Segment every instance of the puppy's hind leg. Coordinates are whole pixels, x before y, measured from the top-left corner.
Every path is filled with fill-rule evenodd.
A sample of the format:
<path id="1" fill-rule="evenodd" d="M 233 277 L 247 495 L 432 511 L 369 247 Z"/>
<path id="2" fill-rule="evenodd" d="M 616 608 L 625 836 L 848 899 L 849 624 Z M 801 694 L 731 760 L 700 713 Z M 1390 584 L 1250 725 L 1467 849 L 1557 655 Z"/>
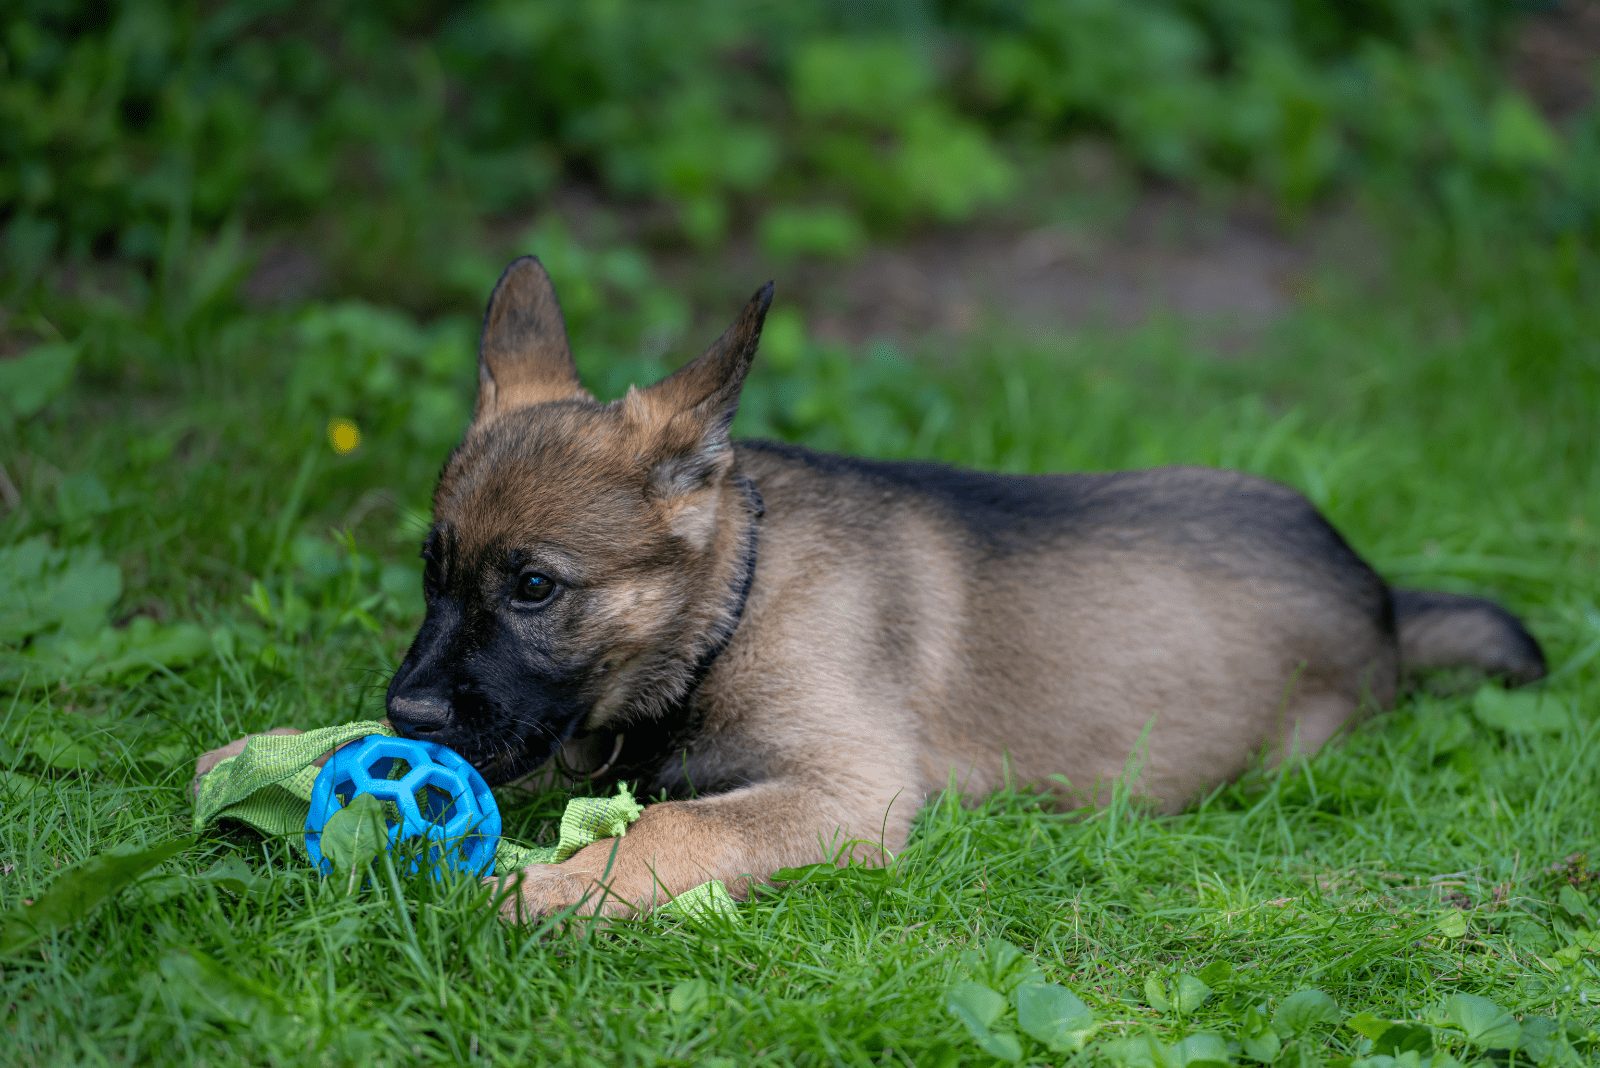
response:
<path id="1" fill-rule="evenodd" d="M 1272 755 L 1272 763 L 1279 763 L 1298 755 L 1311 756 L 1359 716 L 1363 709 L 1360 700 L 1343 693 L 1323 691 L 1317 693 L 1297 695 L 1288 707 L 1282 731 Z"/>

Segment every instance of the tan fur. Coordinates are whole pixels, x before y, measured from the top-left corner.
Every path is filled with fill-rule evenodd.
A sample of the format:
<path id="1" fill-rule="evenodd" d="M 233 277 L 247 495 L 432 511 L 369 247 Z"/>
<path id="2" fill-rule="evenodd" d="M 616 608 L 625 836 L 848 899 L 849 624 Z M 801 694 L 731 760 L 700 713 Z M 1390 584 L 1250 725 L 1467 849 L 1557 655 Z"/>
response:
<path id="1" fill-rule="evenodd" d="M 482 422 L 501 413 L 560 400 L 589 399 L 576 375 L 561 313 L 547 272 L 537 259 L 524 257 L 515 262 L 502 277 L 492 294 L 480 354 L 480 386 L 474 419 Z"/>
<path id="2" fill-rule="evenodd" d="M 952 780 L 965 792 L 991 791 L 1009 777 L 1055 791 L 1065 805 L 1104 802 L 1116 781 L 1169 811 L 1236 775 L 1254 760 L 1316 750 L 1361 711 L 1393 700 L 1400 669 L 1389 590 L 1296 492 L 1237 473 L 1195 469 L 970 483 L 946 469 L 873 466 L 774 446 L 731 444 L 726 433 L 771 294 L 766 288 L 706 354 L 663 381 L 607 406 L 590 401 L 577 383 L 548 276 L 522 260 L 501 281 L 485 321 L 479 411 L 435 492 L 435 515 L 492 592 L 507 546 L 571 579 L 560 647 L 602 655 L 581 681 L 587 716 L 563 750 L 561 765 L 604 777 L 622 752 L 643 789 L 683 798 L 651 805 L 625 836 L 515 875 L 507 912 L 524 918 L 567 908 L 625 914 L 718 878 L 740 893 L 781 867 L 830 858 L 880 859 L 902 849 L 917 809 Z M 628 749 L 637 732 L 681 719 L 689 732 L 661 753 Z"/>
<path id="3" fill-rule="evenodd" d="M 757 578 L 738 635 L 700 691 L 709 708 L 705 743 L 681 763 L 686 780 L 721 781 L 729 767 L 760 768 L 756 783 L 709 798 L 656 806 L 618 843 L 599 843 L 563 864 L 527 870 L 511 907 L 531 916 L 574 904 L 616 913 L 719 877 L 739 890 L 778 867 L 816 861 L 853 842 L 852 855 L 870 859 L 901 850 L 916 810 L 954 775 L 962 790 L 978 794 L 1002 785 L 1005 776 L 1061 790 L 1069 804 L 1101 800 L 1134 760 L 1133 788 L 1163 808 L 1174 809 L 1297 738 L 1302 752 L 1320 746 L 1371 698 L 1392 698 L 1396 663 L 1392 648 L 1323 604 L 1295 604 L 1295 591 L 1196 572 L 1160 553 L 1063 543 L 997 564 L 978 560 L 916 503 L 867 497 L 847 482 L 816 486 L 810 473 L 760 455 L 741 455 L 739 467 L 761 487 L 767 506 Z M 839 514 L 872 515 L 872 534 L 838 527 Z"/>

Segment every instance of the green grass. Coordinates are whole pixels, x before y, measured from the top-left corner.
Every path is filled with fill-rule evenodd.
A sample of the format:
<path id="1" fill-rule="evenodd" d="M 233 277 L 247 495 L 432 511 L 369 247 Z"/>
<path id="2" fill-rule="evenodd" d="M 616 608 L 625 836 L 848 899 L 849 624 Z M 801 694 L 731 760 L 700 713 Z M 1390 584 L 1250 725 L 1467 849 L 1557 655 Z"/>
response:
<path id="1" fill-rule="evenodd" d="M 1287 773 L 1256 772 L 1180 816 L 1155 818 L 1122 804 L 1086 817 L 1051 813 L 1025 792 L 931 804 L 905 852 L 884 872 L 827 870 L 742 906 L 734 923 L 647 919 L 581 937 L 502 927 L 477 886 L 398 878 L 382 868 L 355 892 L 315 877 L 285 846 L 238 834 L 205 837 L 96 908 L 68 908 L 60 929 L 29 937 L 19 911 L 69 865 L 107 850 L 149 846 L 186 834 L 192 756 L 245 731 L 377 715 L 386 678 L 421 614 L 415 549 L 436 467 L 466 417 L 473 375 L 469 316 L 421 326 L 397 311 L 357 304 L 248 312 L 199 269 L 148 299 L 78 306 L 66 337 L 76 378 L 36 415 L 0 422 L 0 456 L 22 499 L 0 522 L 0 568 L 14 568 L 24 539 L 43 537 L 59 556 L 9 583 L 0 664 L 0 879 L 5 1057 L 19 1063 L 157 1061 L 756 1063 L 976 1063 L 1019 1025 L 1006 1007 L 982 1040 L 946 1004 L 983 1005 L 971 982 L 1005 995 L 1030 968 L 1076 993 L 1097 1021 L 1078 1064 L 1178 1064 L 1207 1052 L 1205 1033 L 1261 1053 L 1277 1035 L 1279 1064 L 1331 1063 L 1370 1055 L 1373 1018 L 1415 1022 L 1436 1051 L 1432 1063 L 1508 1063 L 1465 1034 L 1478 994 L 1515 1013 L 1533 1060 L 1578 1065 L 1600 1054 L 1600 824 L 1596 818 L 1600 763 L 1600 452 L 1600 265 L 1591 254 L 1509 242 L 1484 255 L 1395 250 L 1378 284 L 1355 288 L 1330 274 L 1251 356 L 1216 359 L 1181 323 L 1025 345 L 996 326 L 961 354 L 850 353 L 809 342 L 799 319 L 779 315 L 750 388 L 741 430 L 885 456 L 921 455 L 1007 470 L 1099 469 L 1176 462 L 1241 466 L 1303 487 L 1382 571 L 1405 584 L 1493 593 L 1524 614 L 1549 651 L 1553 678 L 1508 715 L 1485 696 L 1413 698 Z M 608 261 L 555 255 L 583 367 L 605 392 L 660 366 L 631 355 L 646 322 L 691 320 L 653 281 L 595 283 Z M 545 837 L 557 800 L 507 800 L 509 820 L 528 838 Z M 355 417 L 366 434 L 357 453 L 335 457 L 324 432 L 334 415 Z M 1073 1060 L 1024 1034 L 1019 1047 L 1030 1062 Z M 1278 1009 L 1307 987 L 1337 1002 L 1325 1019 L 1306 996 Z"/>

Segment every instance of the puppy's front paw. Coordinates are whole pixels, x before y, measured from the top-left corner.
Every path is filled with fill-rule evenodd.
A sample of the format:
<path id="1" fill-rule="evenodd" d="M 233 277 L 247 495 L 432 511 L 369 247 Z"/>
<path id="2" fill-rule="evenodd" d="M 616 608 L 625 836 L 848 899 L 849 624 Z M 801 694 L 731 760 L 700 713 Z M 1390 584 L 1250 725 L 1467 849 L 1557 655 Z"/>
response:
<path id="1" fill-rule="evenodd" d="M 567 864 L 531 865 L 511 875 L 485 880 L 501 890 L 510 890 L 500 909 L 502 919 L 515 923 L 527 923 L 570 909 L 578 916 L 632 916 L 647 910 L 666 896 L 652 894 L 654 883 L 647 875 L 642 880 L 629 878 L 625 870 L 615 870 L 598 879 L 586 866 Z"/>
<path id="2" fill-rule="evenodd" d="M 518 924 L 529 923 L 571 908 L 581 915 L 593 915 L 600 905 L 599 897 L 604 892 L 588 878 L 564 872 L 560 865 L 531 865 L 511 875 L 486 880 L 498 889 L 510 891 L 500 908 L 500 916 L 505 921 Z M 606 914 L 612 914 L 617 910 L 607 909 Z"/>

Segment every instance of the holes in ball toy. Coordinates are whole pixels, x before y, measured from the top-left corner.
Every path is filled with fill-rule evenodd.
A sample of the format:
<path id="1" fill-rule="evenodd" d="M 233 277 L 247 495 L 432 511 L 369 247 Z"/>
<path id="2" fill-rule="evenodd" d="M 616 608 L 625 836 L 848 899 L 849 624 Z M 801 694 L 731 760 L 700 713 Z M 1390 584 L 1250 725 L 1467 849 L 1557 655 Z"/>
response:
<path id="1" fill-rule="evenodd" d="M 443 825 L 450 823 L 454 819 L 456 812 L 455 800 L 450 792 L 430 782 L 417 790 L 415 796 L 418 810 L 424 821 Z"/>
<path id="2" fill-rule="evenodd" d="M 396 781 L 402 779 L 411 772 L 412 766 L 407 760 L 397 757 L 384 757 L 372 762 L 367 769 L 369 775 L 375 780 L 385 780 Z"/>

